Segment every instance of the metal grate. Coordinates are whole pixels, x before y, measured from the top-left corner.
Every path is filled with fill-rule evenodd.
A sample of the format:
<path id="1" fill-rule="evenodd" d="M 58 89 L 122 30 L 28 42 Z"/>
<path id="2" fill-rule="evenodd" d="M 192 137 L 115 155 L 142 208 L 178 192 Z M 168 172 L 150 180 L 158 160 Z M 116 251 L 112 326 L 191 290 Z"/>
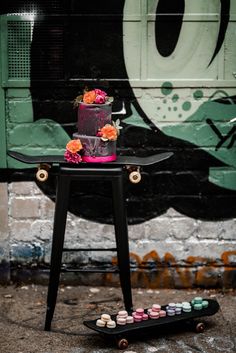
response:
<path id="1" fill-rule="evenodd" d="M 8 26 L 7 30 L 8 36 L 8 79 L 30 79 L 30 50 L 32 34 L 33 24 L 31 21 L 8 21 Z"/>
<path id="2" fill-rule="evenodd" d="M 22 15 L 23 13 L 34 14 L 41 14 L 58 13 L 62 13 L 64 9 L 64 1 L 62 0 L 41 0 L 33 1 L 19 0 L 17 1 L 13 0 L 9 0 L 4 2 L 1 6 L 3 11 L 3 13 L 16 14 Z"/>

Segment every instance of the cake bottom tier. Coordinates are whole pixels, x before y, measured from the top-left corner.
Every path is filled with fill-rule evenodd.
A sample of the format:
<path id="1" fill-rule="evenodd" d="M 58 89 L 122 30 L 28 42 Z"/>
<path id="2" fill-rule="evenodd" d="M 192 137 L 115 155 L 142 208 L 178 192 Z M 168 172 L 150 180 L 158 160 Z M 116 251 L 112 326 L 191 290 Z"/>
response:
<path id="1" fill-rule="evenodd" d="M 80 139 L 81 142 L 83 146 L 83 150 L 82 159 L 85 162 L 95 163 L 99 163 L 110 162 L 116 160 L 117 157 L 116 152 L 116 141 L 103 141 L 100 137 L 84 135 L 80 135 L 79 133 L 74 133 L 73 135 L 73 139 Z"/>

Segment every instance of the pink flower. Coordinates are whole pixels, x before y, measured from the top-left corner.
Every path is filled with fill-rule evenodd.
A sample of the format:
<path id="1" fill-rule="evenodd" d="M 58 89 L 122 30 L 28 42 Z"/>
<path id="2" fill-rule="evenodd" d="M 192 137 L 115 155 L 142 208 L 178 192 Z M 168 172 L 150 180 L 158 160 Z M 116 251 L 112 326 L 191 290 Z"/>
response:
<path id="1" fill-rule="evenodd" d="M 97 95 L 95 99 L 95 103 L 100 104 L 106 103 L 105 102 L 105 96 L 101 95 Z"/>
<path id="2" fill-rule="evenodd" d="M 99 89 L 94 89 L 94 90 L 96 94 L 97 95 L 106 97 L 104 96 L 107 96 L 106 92 L 103 91 Z"/>
<path id="3" fill-rule="evenodd" d="M 64 154 L 64 157 L 67 162 L 71 163 L 75 163 L 77 164 L 81 162 L 82 161 L 82 157 L 78 154 L 76 153 L 72 153 L 68 150 L 66 150 Z"/>

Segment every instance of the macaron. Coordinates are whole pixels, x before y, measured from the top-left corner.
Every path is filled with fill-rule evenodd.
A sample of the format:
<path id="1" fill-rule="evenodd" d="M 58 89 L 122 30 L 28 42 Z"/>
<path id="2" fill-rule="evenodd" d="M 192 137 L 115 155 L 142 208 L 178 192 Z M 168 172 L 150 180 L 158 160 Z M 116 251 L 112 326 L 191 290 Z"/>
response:
<path id="1" fill-rule="evenodd" d="M 175 314 L 178 315 L 180 315 L 182 311 L 182 309 L 180 308 L 176 308 L 175 310 Z"/>
<path id="2" fill-rule="evenodd" d="M 121 317 L 126 318 L 128 316 L 128 312 L 126 310 L 122 310 L 118 312 L 118 316 Z"/>
<path id="3" fill-rule="evenodd" d="M 189 307 L 183 307 L 183 312 L 191 312 L 192 310 L 191 306 Z"/>
<path id="4" fill-rule="evenodd" d="M 149 317 L 148 314 L 144 313 L 142 317 L 142 320 L 148 320 Z"/>
<path id="5" fill-rule="evenodd" d="M 101 320 L 105 322 L 105 323 L 109 321 L 110 319 L 111 321 L 111 316 L 108 314 L 102 314 L 101 316 Z"/>
<path id="6" fill-rule="evenodd" d="M 159 315 L 161 317 L 165 317 L 166 315 L 166 311 L 164 310 L 160 310 Z"/>
<path id="7" fill-rule="evenodd" d="M 141 315 L 137 315 L 137 314 L 133 316 L 134 322 L 141 322 L 142 320 L 142 316 Z"/>
<path id="8" fill-rule="evenodd" d="M 115 328 L 116 326 L 116 322 L 114 320 L 110 320 L 106 323 L 106 327 L 109 328 Z"/>
<path id="9" fill-rule="evenodd" d="M 106 326 L 106 322 L 100 319 L 97 319 L 96 324 L 96 326 L 101 327 L 105 327 Z"/>
<path id="10" fill-rule="evenodd" d="M 159 317 L 159 312 L 153 311 L 151 311 L 149 315 L 150 318 L 153 319 L 158 319 Z"/>
<path id="11" fill-rule="evenodd" d="M 195 303 L 194 305 L 194 309 L 197 310 L 202 310 L 203 307 L 201 303 Z"/>
<path id="12" fill-rule="evenodd" d="M 160 312 L 159 311 L 161 310 L 161 306 L 158 304 L 153 304 L 152 307 L 152 311 Z"/>
<path id="13" fill-rule="evenodd" d="M 134 322 L 134 317 L 132 316 L 127 316 L 126 321 L 127 324 L 130 324 Z"/>
<path id="14" fill-rule="evenodd" d="M 167 315 L 170 316 L 175 316 L 175 310 L 171 309 L 168 309 L 167 311 Z"/>
<path id="15" fill-rule="evenodd" d="M 142 308 L 137 308 L 136 310 L 136 314 L 140 315 L 141 317 L 144 313 L 144 309 Z"/>
<path id="16" fill-rule="evenodd" d="M 203 300 L 202 297 L 195 297 L 194 300 L 194 304 L 201 304 Z"/>
<path id="17" fill-rule="evenodd" d="M 206 300 L 203 300 L 202 303 L 203 308 L 207 308 L 209 304 L 210 303 Z"/>
<path id="18" fill-rule="evenodd" d="M 126 323 L 126 318 L 118 317 L 116 321 L 118 325 L 125 325 Z"/>

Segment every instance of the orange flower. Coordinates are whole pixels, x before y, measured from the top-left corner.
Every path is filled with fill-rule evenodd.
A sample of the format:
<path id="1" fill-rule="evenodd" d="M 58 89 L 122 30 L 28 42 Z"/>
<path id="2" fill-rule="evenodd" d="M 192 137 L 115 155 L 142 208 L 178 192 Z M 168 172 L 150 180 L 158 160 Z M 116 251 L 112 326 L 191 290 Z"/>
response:
<path id="1" fill-rule="evenodd" d="M 101 137 L 105 139 L 107 139 L 113 141 L 117 140 L 117 131 L 115 127 L 109 124 L 106 124 L 100 131 L 102 136 Z"/>
<path id="2" fill-rule="evenodd" d="M 82 149 L 83 149 L 83 147 L 80 140 L 78 139 L 74 139 L 76 140 L 71 140 L 67 143 L 66 148 L 69 152 L 73 153 L 77 153 L 78 152 Z"/>
<path id="3" fill-rule="evenodd" d="M 83 96 L 83 102 L 87 104 L 90 104 L 94 103 L 94 102 L 96 98 L 96 94 L 94 90 L 86 92 Z"/>

